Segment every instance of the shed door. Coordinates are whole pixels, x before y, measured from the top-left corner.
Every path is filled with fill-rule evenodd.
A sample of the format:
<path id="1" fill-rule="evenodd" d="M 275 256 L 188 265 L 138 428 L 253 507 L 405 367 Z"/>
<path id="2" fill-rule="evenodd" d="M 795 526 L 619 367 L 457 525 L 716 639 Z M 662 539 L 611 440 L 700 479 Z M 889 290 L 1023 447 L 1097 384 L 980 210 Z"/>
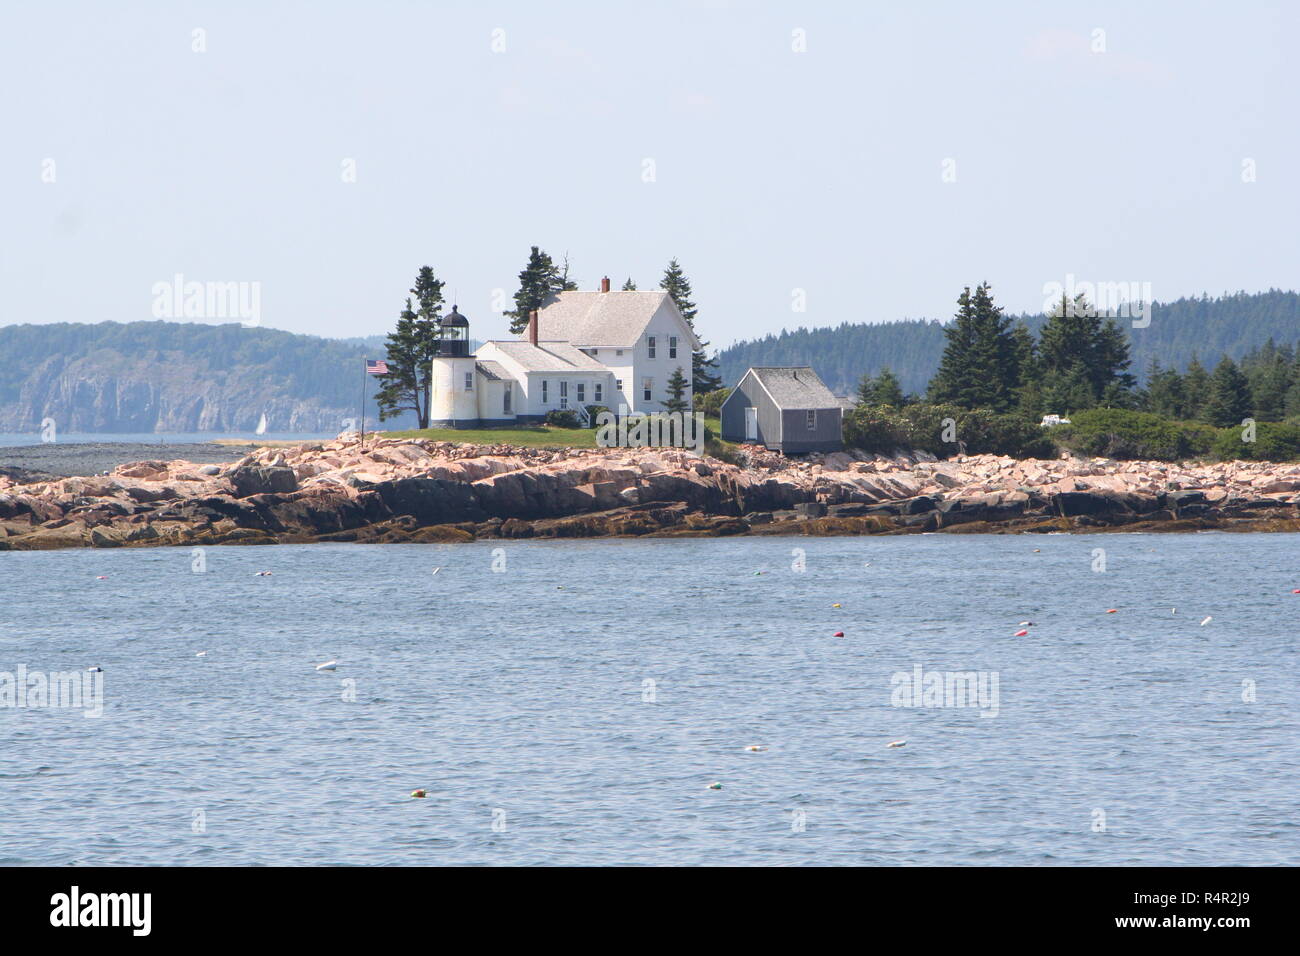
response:
<path id="1" fill-rule="evenodd" d="M 756 442 L 758 438 L 758 408 L 750 406 L 745 408 L 745 437 L 747 442 Z"/>

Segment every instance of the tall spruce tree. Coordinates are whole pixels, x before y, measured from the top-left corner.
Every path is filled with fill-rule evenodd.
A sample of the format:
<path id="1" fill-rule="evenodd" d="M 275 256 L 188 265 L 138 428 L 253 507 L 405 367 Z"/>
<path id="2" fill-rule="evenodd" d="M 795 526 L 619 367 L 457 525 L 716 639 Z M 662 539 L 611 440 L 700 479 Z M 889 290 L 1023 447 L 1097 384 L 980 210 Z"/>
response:
<path id="1" fill-rule="evenodd" d="M 443 281 L 437 279 L 431 267 L 423 266 L 419 270 L 413 287 L 400 313 L 396 328 L 386 339 L 386 360 L 389 370 L 375 396 L 380 410 L 380 420 L 386 420 L 408 410 L 415 413 L 419 429 L 429 427 L 432 369 L 432 360 L 436 352 L 436 343 L 441 333 L 440 326 Z"/>
<path id="2" fill-rule="evenodd" d="M 510 332 L 518 336 L 527 328 L 531 311 L 541 309 L 549 297 L 556 292 L 573 290 L 577 287 L 568 277 L 568 262 L 566 257 L 563 272 L 556 266 L 551 257 L 537 246 L 532 246 L 527 264 L 519 274 L 519 289 L 514 296 L 515 308 L 505 313 L 510 319 Z"/>
<path id="3" fill-rule="evenodd" d="M 669 262 L 659 287 L 668 292 L 690 328 L 699 337 L 694 325 L 697 308 L 691 298 L 692 292 L 690 283 L 675 257 Z M 716 374 L 717 360 L 708 356 L 706 350 L 709 343 L 700 338 L 700 348 L 692 351 L 692 390 L 694 394 L 701 395 L 715 390 L 721 386 L 721 378 Z"/>
<path id="4" fill-rule="evenodd" d="M 1045 379 L 1081 374 L 1088 384 L 1090 407 L 1104 400 L 1111 404 L 1120 403 L 1123 393 L 1135 386 L 1134 377 L 1128 373 L 1130 362 L 1128 340 L 1113 318 L 1103 318 L 1081 293 L 1071 301 L 1064 295 L 1054 306 L 1040 332 L 1038 344 L 1039 359 Z"/>
<path id="5" fill-rule="evenodd" d="M 1235 363 L 1225 355 L 1215 369 L 1210 380 L 1209 398 L 1203 412 L 1204 419 L 1210 424 L 1220 427 L 1236 426 L 1252 414 L 1252 402 L 1248 382 Z"/>
<path id="6" fill-rule="evenodd" d="M 905 397 L 898 377 L 887 366 L 882 368 L 878 376 L 874 378 L 869 375 L 864 375 L 858 387 L 858 403 L 866 405 L 886 405 L 901 408 L 905 403 Z"/>
<path id="7" fill-rule="evenodd" d="M 1183 417 L 1192 420 L 1202 420 L 1204 410 L 1210 398 L 1210 375 L 1199 361 L 1198 356 L 1194 353 L 1182 378 L 1182 387 L 1184 399 Z"/>
<path id="8" fill-rule="evenodd" d="M 684 413 L 688 411 L 690 403 L 685 397 L 685 393 L 690 383 L 682 369 L 679 365 L 668 378 L 666 385 L 668 397 L 663 404 L 665 411 L 670 413 L 677 412 Z"/>
<path id="9" fill-rule="evenodd" d="M 1181 419 L 1190 417 L 1187 413 L 1187 400 L 1182 377 L 1175 368 L 1163 368 L 1157 359 L 1152 359 L 1147 372 L 1147 385 L 1143 402 L 1143 410 L 1171 419 Z"/>
<path id="10" fill-rule="evenodd" d="M 930 385 L 931 401 L 949 403 L 972 409 L 981 408 L 1001 412 L 1009 410 L 1016 401 L 1016 390 L 1021 386 L 1020 351 L 1011 329 L 1011 320 L 1003 316 L 1002 309 L 994 304 L 989 284 L 985 281 L 972 292 L 967 286 L 958 298 L 958 308 L 953 321 L 945 328 L 946 344 L 939 368 Z"/>
<path id="11" fill-rule="evenodd" d="M 625 280 L 625 282 L 621 288 L 621 291 L 636 291 L 637 287 L 634 281 L 630 277 Z"/>

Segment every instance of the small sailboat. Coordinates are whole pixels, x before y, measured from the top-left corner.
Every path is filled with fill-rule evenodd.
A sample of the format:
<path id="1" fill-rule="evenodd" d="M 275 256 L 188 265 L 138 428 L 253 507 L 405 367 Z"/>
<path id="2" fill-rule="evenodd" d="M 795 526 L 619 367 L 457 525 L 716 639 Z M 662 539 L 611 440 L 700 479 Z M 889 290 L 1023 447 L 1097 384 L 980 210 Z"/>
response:
<path id="1" fill-rule="evenodd" d="M 265 434 L 268 426 L 267 417 L 264 411 L 255 430 L 255 434 L 260 435 L 258 436 Z"/>

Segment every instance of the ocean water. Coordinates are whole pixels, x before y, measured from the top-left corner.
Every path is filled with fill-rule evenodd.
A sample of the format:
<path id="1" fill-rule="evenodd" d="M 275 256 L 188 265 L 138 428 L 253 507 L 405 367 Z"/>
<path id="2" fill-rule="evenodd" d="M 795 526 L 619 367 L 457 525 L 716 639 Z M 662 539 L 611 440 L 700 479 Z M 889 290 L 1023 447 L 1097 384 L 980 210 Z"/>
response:
<path id="1" fill-rule="evenodd" d="M 1300 855 L 1300 545 L 1297 535 L 1111 535 L 485 542 L 466 545 L 310 546 L 0 553 L 0 672 L 103 669 L 104 715 L 90 719 L 74 708 L 0 708 L 0 864 L 1030 864 L 1296 864 Z M 987 706 L 901 707 L 897 678 L 929 672 L 984 672 Z"/>

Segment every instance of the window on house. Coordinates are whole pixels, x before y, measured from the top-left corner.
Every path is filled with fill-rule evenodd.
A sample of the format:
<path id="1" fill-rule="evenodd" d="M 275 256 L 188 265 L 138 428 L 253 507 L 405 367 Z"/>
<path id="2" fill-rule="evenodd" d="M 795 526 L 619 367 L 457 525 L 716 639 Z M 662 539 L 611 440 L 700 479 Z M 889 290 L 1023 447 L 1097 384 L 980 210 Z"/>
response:
<path id="1" fill-rule="evenodd" d="M 678 339 L 674 336 L 670 336 L 669 341 L 669 358 L 674 360 L 677 356 Z"/>
<path id="2" fill-rule="evenodd" d="M 621 349 L 617 349 L 616 351 L 616 355 L 618 356 L 622 356 L 623 354 L 623 350 Z"/>
<path id="3" fill-rule="evenodd" d="M 465 372 L 465 380 L 464 389 L 467 391 L 473 391 L 473 372 Z"/>
<path id="4" fill-rule="evenodd" d="M 504 383 L 503 400 L 503 413 L 508 414 L 512 413 L 512 383 L 508 382 Z"/>
<path id="5" fill-rule="evenodd" d="M 656 356 L 656 336 L 648 336 L 648 357 L 653 360 Z"/>
<path id="6" fill-rule="evenodd" d="M 543 404 L 548 403 L 548 380 L 541 380 L 541 400 Z"/>
<path id="7" fill-rule="evenodd" d="M 807 410 L 807 428 L 813 431 L 816 427 L 816 410 Z"/>
<path id="8" fill-rule="evenodd" d="M 562 410 L 568 408 L 568 382 L 563 380 L 559 384 L 559 405 Z"/>
<path id="9" fill-rule="evenodd" d="M 616 379 L 616 391 L 621 393 L 623 390 L 623 380 L 619 379 Z"/>
<path id="10" fill-rule="evenodd" d="M 593 398 L 596 403 L 599 403 L 603 401 L 603 383 L 595 383 L 593 387 Z"/>
<path id="11" fill-rule="evenodd" d="M 648 401 L 652 400 L 653 381 L 650 377 L 643 378 L 643 400 Z"/>
<path id="12" fill-rule="evenodd" d="M 585 403 L 585 383 L 577 383 L 576 388 L 576 395 L 578 403 L 581 404 Z"/>

